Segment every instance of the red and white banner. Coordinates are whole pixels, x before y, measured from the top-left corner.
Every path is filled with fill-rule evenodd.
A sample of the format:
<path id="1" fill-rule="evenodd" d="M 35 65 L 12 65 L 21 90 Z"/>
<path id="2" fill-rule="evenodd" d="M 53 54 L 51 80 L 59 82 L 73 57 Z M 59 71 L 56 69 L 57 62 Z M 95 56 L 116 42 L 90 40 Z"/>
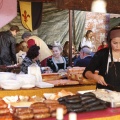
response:
<path id="1" fill-rule="evenodd" d="M 0 28 L 1 28 L 7 24 L 17 16 L 17 0 L 0 0 Z"/>

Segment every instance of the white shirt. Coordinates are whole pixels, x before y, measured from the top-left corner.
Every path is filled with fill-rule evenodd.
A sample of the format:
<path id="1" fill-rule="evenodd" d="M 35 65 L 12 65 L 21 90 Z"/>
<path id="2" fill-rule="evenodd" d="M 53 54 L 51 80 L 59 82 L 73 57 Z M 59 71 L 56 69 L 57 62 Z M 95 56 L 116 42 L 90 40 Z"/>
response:
<path id="1" fill-rule="evenodd" d="M 89 46 L 87 47 L 91 48 L 91 52 L 95 46 L 94 44 L 93 46 L 93 42 L 90 40 L 88 40 L 84 37 L 82 41 L 81 42 L 81 47 L 85 46 Z"/>

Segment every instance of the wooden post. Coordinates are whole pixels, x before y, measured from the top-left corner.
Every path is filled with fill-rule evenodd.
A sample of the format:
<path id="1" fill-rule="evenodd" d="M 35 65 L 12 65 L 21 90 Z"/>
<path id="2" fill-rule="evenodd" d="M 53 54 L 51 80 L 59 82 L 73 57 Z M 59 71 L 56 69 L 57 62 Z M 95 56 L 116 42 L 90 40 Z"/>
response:
<path id="1" fill-rule="evenodd" d="M 73 10 L 69 10 L 69 65 L 72 66 L 72 44 L 74 40 L 75 42 L 74 38 L 75 40 L 74 31 L 74 11 Z"/>

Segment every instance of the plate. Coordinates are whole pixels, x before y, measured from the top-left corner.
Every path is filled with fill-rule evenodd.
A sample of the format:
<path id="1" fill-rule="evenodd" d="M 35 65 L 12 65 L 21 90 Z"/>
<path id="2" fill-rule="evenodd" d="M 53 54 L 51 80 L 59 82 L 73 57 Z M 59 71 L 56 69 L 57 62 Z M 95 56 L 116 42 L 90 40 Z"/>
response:
<path id="1" fill-rule="evenodd" d="M 77 91 L 78 93 L 83 94 L 88 92 L 92 92 L 96 90 L 86 90 L 84 91 Z"/>
<path id="2" fill-rule="evenodd" d="M 29 89 L 35 87 L 35 85 L 24 85 L 20 88 L 27 89 Z"/>
<path id="3" fill-rule="evenodd" d="M 40 82 L 37 86 L 36 84 L 37 87 L 42 88 L 49 88 L 54 87 L 54 85 L 46 82 Z"/>

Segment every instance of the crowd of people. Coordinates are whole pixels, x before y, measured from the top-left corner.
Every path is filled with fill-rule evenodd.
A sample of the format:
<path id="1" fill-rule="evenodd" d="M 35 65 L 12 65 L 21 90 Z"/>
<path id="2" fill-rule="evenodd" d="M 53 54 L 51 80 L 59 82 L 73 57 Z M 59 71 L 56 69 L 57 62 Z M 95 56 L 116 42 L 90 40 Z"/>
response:
<path id="1" fill-rule="evenodd" d="M 9 29 L 11 30 L 0 32 L 0 65 L 6 65 L 6 66 L 19 63 L 22 72 L 26 74 L 28 73 L 28 68 L 31 64 L 35 63 L 38 67 L 39 66 L 42 73 L 47 71 L 48 70 L 52 72 L 58 72 L 63 69 L 63 70 L 67 69 L 68 66 L 69 68 L 69 41 L 66 41 L 66 42 L 63 47 L 60 43 L 61 42 L 56 42 L 55 41 L 53 45 L 47 45 L 43 40 L 38 37 L 33 35 L 32 36 L 30 32 L 24 32 L 21 38 L 24 39 L 18 44 L 16 44 L 15 36 L 16 36 L 19 31 L 19 27 L 15 25 L 14 25 Z M 97 81 L 97 88 L 113 89 L 117 91 L 120 91 L 120 86 L 119 88 L 120 82 L 120 77 L 119 73 L 120 69 L 120 29 L 119 27 L 118 27 L 111 29 L 108 33 L 107 39 L 106 41 L 102 41 L 102 44 L 98 47 L 97 51 L 93 54 L 93 49 L 96 49 L 94 44 L 93 46 L 93 32 L 90 30 L 87 31 L 84 37 L 79 46 L 79 50 L 77 51 L 74 44 L 72 46 L 72 59 L 74 66 L 85 67 L 85 72 L 84 70 L 83 76 L 87 78 L 93 79 Z M 95 70 L 99 70 L 99 74 L 94 74 Z"/>

